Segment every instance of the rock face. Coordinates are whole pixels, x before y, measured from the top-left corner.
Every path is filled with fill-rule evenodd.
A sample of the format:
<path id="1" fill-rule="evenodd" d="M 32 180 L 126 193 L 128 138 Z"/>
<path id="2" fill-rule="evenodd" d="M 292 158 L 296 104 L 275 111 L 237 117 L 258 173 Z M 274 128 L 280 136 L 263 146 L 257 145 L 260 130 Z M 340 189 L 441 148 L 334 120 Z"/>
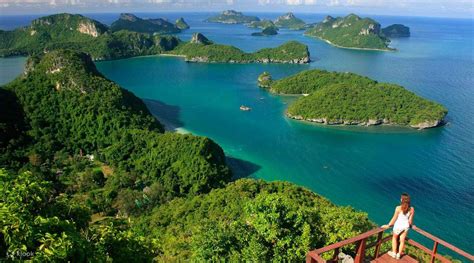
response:
<path id="1" fill-rule="evenodd" d="M 32 25 L 30 27 L 30 36 L 33 36 L 40 32 L 42 35 L 49 34 L 56 29 L 63 28 L 76 29 L 80 33 L 89 35 L 94 37 L 98 37 L 108 31 L 108 27 L 94 20 L 85 17 L 81 15 L 76 15 L 64 13 L 65 14 L 57 14 L 39 18 L 32 21 Z"/>
<path id="2" fill-rule="evenodd" d="M 192 36 L 190 43 L 199 44 L 208 45 L 213 43 L 202 34 L 200 33 L 194 33 Z"/>
<path id="3" fill-rule="evenodd" d="M 82 22 L 78 25 L 78 29 L 77 30 L 81 33 L 93 36 L 93 37 L 97 37 L 101 34 L 97 28 L 94 23 L 86 22 Z"/>
<path id="4" fill-rule="evenodd" d="M 394 24 L 382 29 L 382 33 L 387 37 L 391 38 L 404 37 L 410 37 L 410 28 L 401 24 Z"/>
<path id="5" fill-rule="evenodd" d="M 441 125 L 444 122 L 441 120 L 434 120 L 432 121 L 425 121 L 417 124 L 411 125 L 410 126 L 410 127 L 420 129 L 420 130 L 425 129 L 436 127 Z"/>
<path id="6" fill-rule="evenodd" d="M 191 27 L 185 22 L 184 18 L 180 17 L 182 18 L 177 19 L 175 23 L 176 27 L 182 30 L 188 29 Z"/>
<path id="7" fill-rule="evenodd" d="M 257 85 L 262 88 L 270 88 L 272 82 L 272 78 L 269 72 L 264 72 L 258 76 Z"/>

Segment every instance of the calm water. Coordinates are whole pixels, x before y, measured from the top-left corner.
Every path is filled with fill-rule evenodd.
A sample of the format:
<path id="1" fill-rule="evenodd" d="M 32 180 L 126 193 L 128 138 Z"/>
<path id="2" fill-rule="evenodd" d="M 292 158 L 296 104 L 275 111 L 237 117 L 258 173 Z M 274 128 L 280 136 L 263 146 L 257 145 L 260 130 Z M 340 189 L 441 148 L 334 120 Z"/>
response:
<path id="1" fill-rule="evenodd" d="M 244 161 L 231 161 L 237 176 L 246 176 L 268 180 L 286 180 L 305 186 L 341 205 L 349 205 L 367 212 L 371 219 L 381 224 L 388 222 L 401 192 L 411 193 L 416 212 L 415 222 L 418 226 L 474 254 L 474 46 L 474 31 L 473 20 L 396 17 L 374 17 L 384 26 L 393 23 L 402 23 L 411 27 L 412 37 L 393 41 L 391 45 L 400 51 L 394 52 L 357 51 L 334 48 L 323 42 L 302 35 L 302 31 L 281 30 L 279 35 L 268 37 L 251 37 L 250 33 L 256 31 L 241 25 L 210 24 L 201 22 L 208 14 L 184 13 L 165 13 L 160 15 L 140 14 L 145 17 L 166 17 L 172 20 L 183 15 L 192 28 L 178 35 L 183 39 L 189 39 L 193 32 L 200 32 L 216 42 L 234 45 L 246 51 L 275 46 L 289 40 L 297 40 L 309 46 L 313 62 L 309 65 L 267 65 L 191 64 L 177 58 L 163 57 L 146 57 L 96 63 L 99 70 L 108 77 L 146 100 L 148 107 L 159 119 L 170 127 L 210 137 L 223 147 L 227 155 Z M 399 128 L 376 127 L 366 128 L 330 128 L 296 122 L 285 118 L 283 112 L 292 98 L 271 95 L 256 86 L 256 78 L 262 71 L 269 71 L 276 79 L 310 68 L 355 72 L 382 81 L 398 83 L 423 96 L 444 104 L 449 110 L 447 127 L 422 131 Z M 24 58 L 0 59 L 1 82 L 5 83 L 23 70 Z M 5 29 L 28 24 L 31 17 L 0 17 L 0 28 Z M 95 14 L 90 16 L 108 24 L 117 18 L 117 14 Z M 320 21 L 324 15 L 302 15 L 306 22 Z M 253 111 L 243 112 L 238 109 L 240 105 L 250 106 Z M 261 17 L 275 18 L 277 14 L 257 14 Z"/>

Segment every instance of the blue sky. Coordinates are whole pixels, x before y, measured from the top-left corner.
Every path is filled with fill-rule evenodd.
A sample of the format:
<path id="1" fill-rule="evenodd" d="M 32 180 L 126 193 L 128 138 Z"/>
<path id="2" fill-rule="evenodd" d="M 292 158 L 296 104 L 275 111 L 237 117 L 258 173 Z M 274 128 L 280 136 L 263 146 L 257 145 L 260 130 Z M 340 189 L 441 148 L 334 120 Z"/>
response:
<path id="1" fill-rule="evenodd" d="M 150 12 L 171 11 L 219 11 L 227 9 L 235 9 L 241 11 L 262 11 L 283 12 L 287 11 L 321 13 L 347 13 L 351 12 L 365 14 L 394 15 L 419 16 L 452 17 L 474 18 L 474 0 L 0 0 L 0 14 L 23 14 L 69 12 L 83 13 L 92 12 L 131 12 L 146 11 Z"/>

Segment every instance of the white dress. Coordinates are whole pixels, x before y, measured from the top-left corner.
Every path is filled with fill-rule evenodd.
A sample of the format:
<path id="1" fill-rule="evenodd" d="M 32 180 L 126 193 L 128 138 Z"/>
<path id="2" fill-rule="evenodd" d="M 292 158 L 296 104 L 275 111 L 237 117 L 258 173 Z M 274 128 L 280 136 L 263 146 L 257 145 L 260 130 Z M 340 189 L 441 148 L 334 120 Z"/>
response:
<path id="1" fill-rule="evenodd" d="M 409 220 L 411 211 L 410 211 L 405 214 L 404 215 L 402 211 L 401 210 L 398 214 L 397 220 L 395 221 L 393 229 L 393 232 L 398 235 L 404 231 L 406 231 L 409 229 L 410 225 Z"/>

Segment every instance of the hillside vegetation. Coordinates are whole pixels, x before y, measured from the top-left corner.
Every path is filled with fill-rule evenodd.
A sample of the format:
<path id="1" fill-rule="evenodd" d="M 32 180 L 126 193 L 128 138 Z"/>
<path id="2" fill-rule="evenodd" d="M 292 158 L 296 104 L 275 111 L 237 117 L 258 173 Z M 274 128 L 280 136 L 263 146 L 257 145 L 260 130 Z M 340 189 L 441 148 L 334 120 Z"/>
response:
<path id="1" fill-rule="evenodd" d="M 256 21 L 260 21 L 259 17 L 253 16 L 247 16 L 242 13 L 243 12 L 238 12 L 234 10 L 227 10 L 225 11 L 224 11 L 220 14 L 209 18 L 204 21 L 208 22 L 219 23 L 231 24 L 235 24 L 250 23 Z"/>
<path id="2" fill-rule="evenodd" d="M 230 183 L 231 175 L 221 148 L 209 138 L 163 132 L 162 126 L 149 112 L 141 100 L 102 76 L 96 69 L 89 55 L 71 51 L 58 50 L 28 59 L 26 73 L 0 89 L 0 103 L 4 105 L 0 119 L 0 231 L 0 256 L 24 254 L 23 260 L 63 262 L 146 262 L 190 259 L 197 261 L 235 259 L 275 261 L 302 261 L 308 249 L 338 241 L 367 230 L 373 227 L 367 216 L 348 207 L 337 207 L 325 199 L 303 188 L 287 183 L 267 183 L 251 179 L 243 179 Z"/>
<path id="3" fill-rule="evenodd" d="M 291 118 L 327 124 L 368 125 L 389 124 L 409 126 L 420 129 L 433 127 L 442 124 L 444 118 L 447 113 L 447 109 L 441 105 L 423 98 L 395 84 L 381 83 L 359 75 L 351 73 L 330 72 L 321 70 L 307 70 L 277 81 L 272 80 L 268 73 L 264 76 L 266 81 L 262 87 L 268 88 L 272 92 L 280 94 L 304 94 L 308 95 L 299 98 L 288 107 L 287 114 Z"/>
<path id="4" fill-rule="evenodd" d="M 388 46 L 390 40 L 384 37 L 380 29 L 380 24 L 374 20 L 369 18 L 362 18 L 354 14 L 349 14 L 348 16 L 335 18 L 328 15 L 323 21 L 312 26 L 305 33 L 306 35 L 313 36 L 328 41 L 332 44 L 340 47 L 365 49 L 392 50 Z"/>
<path id="5" fill-rule="evenodd" d="M 70 49 L 84 52 L 90 54 L 94 60 L 104 60 L 146 55 L 157 54 L 170 50 L 177 46 L 180 41 L 178 38 L 171 36 L 164 36 L 145 34 L 124 30 L 113 33 L 109 31 L 108 27 L 96 21 L 80 15 L 62 14 L 57 14 L 39 18 L 33 21 L 31 26 L 21 28 L 11 31 L 0 31 L 0 56 L 27 55 L 33 55 L 60 49 Z"/>
<path id="6" fill-rule="evenodd" d="M 166 34 L 177 33 L 181 32 L 180 28 L 176 25 L 167 21 L 167 20 L 161 18 L 149 19 L 143 19 L 136 16 L 132 14 L 126 13 L 121 13 L 119 19 L 112 23 L 110 29 L 113 32 L 123 30 L 127 30 L 135 32 L 143 33 L 160 34 Z M 183 26 L 181 22 L 179 26 Z"/>
<path id="7" fill-rule="evenodd" d="M 262 63 L 290 63 L 297 64 L 308 63 L 310 59 L 307 46 L 295 41 L 291 41 L 274 48 L 265 48 L 252 53 L 246 53 L 236 47 L 217 44 L 210 42 L 205 42 L 192 41 L 185 43 L 181 43 L 178 47 L 168 53 L 184 56 L 187 61 L 196 62 L 218 62 L 241 63 L 249 63 L 253 62 Z"/>

